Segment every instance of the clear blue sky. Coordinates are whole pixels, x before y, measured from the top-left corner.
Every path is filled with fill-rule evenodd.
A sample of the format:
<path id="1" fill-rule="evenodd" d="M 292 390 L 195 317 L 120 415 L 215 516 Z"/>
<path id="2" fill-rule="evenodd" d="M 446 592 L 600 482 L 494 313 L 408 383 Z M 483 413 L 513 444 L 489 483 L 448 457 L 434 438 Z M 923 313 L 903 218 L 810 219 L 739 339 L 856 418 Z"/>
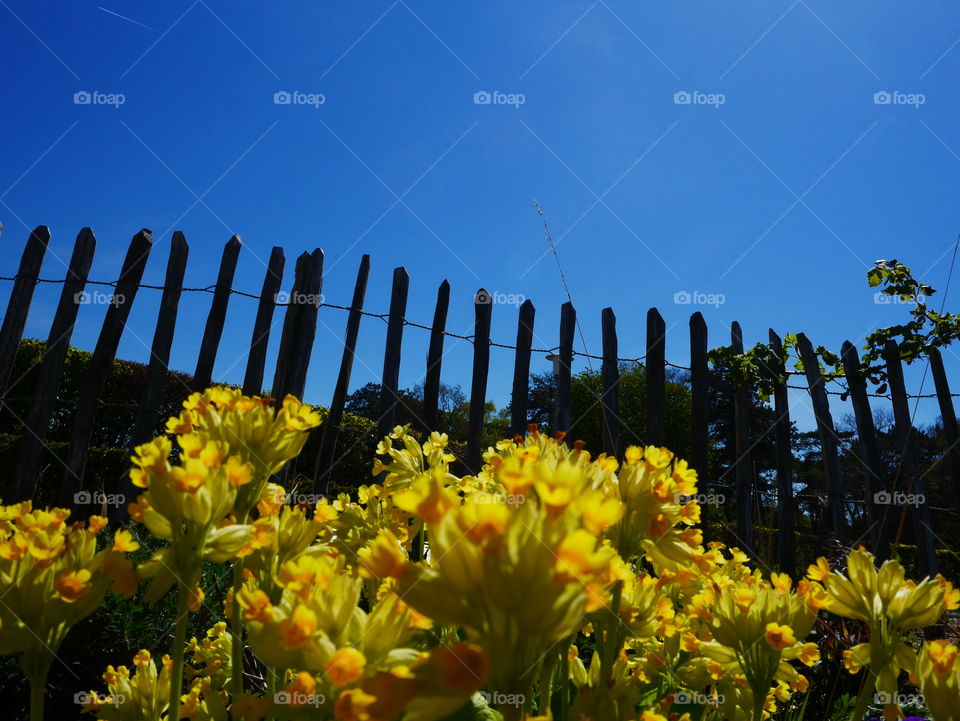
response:
<path id="1" fill-rule="evenodd" d="M 91 278 L 113 280 L 131 235 L 144 226 L 156 234 L 145 280 L 161 283 L 172 229 L 181 229 L 191 246 L 186 284 L 201 287 L 214 283 L 222 245 L 235 232 L 245 241 L 234 287 L 258 293 L 271 246 L 285 247 L 289 288 L 295 255 L 318 246 L 326 252 L 325 296 L 330 303 L 348 304 L 361 254 L 373 256 L 367 309 L 386 312 L 392 268 L 404 264 L 411 276 L 408 318 L 429 324 L 438 283 L 448 278 L 453 288 L 449 330 L 471 333 L 475 289 L 528 296 L 537 305 L 536 345 L 555 346 L 564 287 L 533 204 L 538 199 L 550 225 L 590 352 L 600 353 L 599 311 L 611 305 L 618 314 L 622 356 L 643 354 L 645 310 L 657 305 L 668 323 L 668 359 L 687 364 L 689 312 L 704 312 L 714 345 L 729 342 L 729 323 L 740 320 L 748 343 L 766 339 L 767 329 L 802 331 L 832 349 L 906 316 L 903 307 L 875 304 L 863 276 L 874 259 L 896 257 L 942 290 L 960 225 L 960 95 L 960 7 L 954 3 L 796 2 L 510 2 L 225 3 L 218 0 L 33 2 L 0 0 L 0 51 L 4 73 L 0 176 L 0 270 L 12 275 L 29 228 L 46 223 L 54 234 L 42 275 L 61 278 L 77 230 L 91 225 L 99 241 Z M 322 309 L 306 397 L 329 403 L 340 357 L 345 312 Z M 233 297 L 214 377 L 241 381 L 256 301 Z M 190 293 L 183 298 L 171 365 L 192 371 L 210 296 Z M 160 293 L 145 290 L 136 301 L 119 356 L 146 361 Z M 380 379 L 385 324 L 365 319 L 352 385 Z M 422 376 L 428 333 L 408 327 L 400 382 L 413 386 Z M 37 292 L 26 335 L 46 337 L 59 289 L 46 285 Z M 469 387 L 471 345 L 451 340 L 443 380 Z M 500 405 L 508 401 L 512 353 L 492 350 L 490 397 Z M 73 343 L 92 349 L 104 307 L 82 307 Z M 513 343 L 517 309 L 502 304 L 493 308 L 493 339 Z M 674 304 L 675 293 L 723 294 L 717 307 Z M 123 94 L 123 105 L 74 103 L 75 92 Z M 277 92 L 323 94 L 323 104 L 276 104 Z M 810 428 L 809 401 L 795 393 L 795 417 Z M 926 422 L 938 415 L 934 402 L 923 402 L 917 418 Z M 502 102 L 475 103 L 475 93 L 496 91 Z M 271 340 L 269 378 L 279 336 L 278 327 Z M 907 380 L 916 391 L 921 374 L 912 368 Z M 956 369 L 960 356 L 950 350 L 945 362 Z M 874 102 L 878 92 L 890 92 L 890 104 Z"/>

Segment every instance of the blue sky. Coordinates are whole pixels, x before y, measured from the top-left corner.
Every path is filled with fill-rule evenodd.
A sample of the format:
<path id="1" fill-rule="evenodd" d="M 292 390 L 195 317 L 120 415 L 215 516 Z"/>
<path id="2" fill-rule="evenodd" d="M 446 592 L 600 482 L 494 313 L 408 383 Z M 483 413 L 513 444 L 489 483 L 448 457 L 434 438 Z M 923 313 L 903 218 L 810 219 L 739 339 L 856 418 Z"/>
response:
<path id="1" fill-rule="evenodd" d="M 0 270 L 12 275 L 30 227 L 46 223 L 54 234 L 42 276 L 62 278 L 76 232 L 89 224 L 99 240 L 91 278 L 114 280 L 130 237 L 143 226 L 156 234 L 145 281 L 161 283 L 172 230 L 183 230 L 191 247 L 185 284 L 205 287 L 215 281 L 222 246 L 234 232 L 245 241 L 234 287 L 258 293 L 271 246 L 285 247 L 289 288 L 295 255 L 318 246 L 326 252 L 325 298 L 347 305 L 361 255 L 373 256 L 367 309 L 386 313 L 392 268 L 404 264 L 411 276 L 408 318 L 429 324 L 437 287 L 445 277 L 453 285 L 449 331 L 471 333 L 475 289 L 528 297 L 537 305 L 536 345 L 555 347 L 564 288 L 533 203 L 538 200 L 550 225 L 590 352 L 600 353 L 600 310 L 611 305 L 618 314 L 621 356 L 642 355 L 646 308 L 659 306 L 668 326 L 667 358 L 683 366 L 689 361 L 687 319 L 694 309 L 705 313 L 712 346 L 729 342 L 729 323 L 740 320 L 748 343 L 766 339 L 767 329 L 801 332 L 832 349 L 906 317 L 903 307 L 876 304 L 863 278 L 873 259 L 895 257 L 942 290 L 958 232 L 960 5 L 943 2 L 622 2 L 436 3 L 408 0 L 357 3 L 91 2 L 56 3 L 0 0 L 0 52 L 5 73 L 0 156 Z M 322 309 L 306 397 L 329 403 L 339 363 L 345 312 Z M 233 297 L 214 377 L 241 381 L 256 301 Z M 171 366 L 192 371 L 210 295 L 184 295 Z M 118 355 L 145 362 L 160 294 L 145 290 L 137 299 Z M 352 385 L 380 379 L 385 323 L 364 319 Z M 411 386 L 422 378 L 428 333 L 407 328 L 400 383 Z M 26 335 L 46 337 L 59 289 L 42 285 L 31 310 Z M 508 350 L 492 350 L 490 396 L 500 406 L 508 400 L 513 358 Z M 469 387 L 471 344 L 451 340 L 443 380 Z M 82 307 L 73 344 L 93 348 L 104 308 Z M 504 303 L 493 308 L 493 339 L 513 342 L 517 309 Z M 675 304 L 682 292 L 723 297 L 722 305 Z M 795 415 L 803 428 L 812 425 L 808 399 L 795 392 Z M 936 418 L 935 401 L 923 401 L 917 420 Z M 87 105 L 73 102 L 77 92 L 102 93 Z M 909 370 L 910 389 L 918 389 L 923 369 Z M 269 379 L 279 337 L 279 325 L 271 338 Z M 303 102 L 275 103 L 282 91 Z M 960 365 L 960 356 L 949 350 L 947 367 Z M 537 356 L 534 370 L 547 370 L 550 363 Z"/>

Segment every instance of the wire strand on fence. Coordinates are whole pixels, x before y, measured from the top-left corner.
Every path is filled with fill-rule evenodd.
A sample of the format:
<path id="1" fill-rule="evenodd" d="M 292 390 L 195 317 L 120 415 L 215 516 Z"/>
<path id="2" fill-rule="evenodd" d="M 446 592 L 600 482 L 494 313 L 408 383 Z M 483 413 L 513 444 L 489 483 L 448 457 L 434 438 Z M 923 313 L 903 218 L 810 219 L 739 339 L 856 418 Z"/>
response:
<path id="1" fill-rule="evenodd" d="M 347 311 L 357 310 L 362 316 L 377 318 L 385 323 L 389 323 L 390 313 L 377 313 L 321 301 L 317 306 Z M 216 284 L 203 287 L 179 287 L 180 292 L 199 292 L 213 294 L 217 288 Z M 474 337 L 445 330 L 440 331 L 444 336 L 475 343 Z M 60 285 L 66 283 L 67 279 L 38 278 L 30 278 L 36 283 Z M 87 285 L 116 288 L 119 281 L 106 281 L 86 280 Z M 403 318 L 403 325 L 433 332 L 433 327 Z M 233 295 L 259 300 L 260 295 L 231 288 L 227 291 Z M 578 351 L 573 348 L 572 355 L 588 359 L 604 361 L 603 356 Z M 639 363 L 645 359 L 645 354 L 635 357 L 616 358 L 618 363 Z M 488 340 L 489 346 L 510 350 L 517 350 L 517 346 Z M 140 283 L 135 286 L 140 289 L 157 290 L 165 290 L 166 286 Z M 531 348 L 529 352 L 548 354 L 555 352 L 556 348 Z M 907 397 L 913 399 L 934 398 L 938 396 L 934 394 L 908 394 Z M 691 371 L 690 367 L 679 365 L 665 360 L 665 365 L 678 370 Z M 891 399 L 890 394 L 867 393 L 869 397 Z M 0 276 L 0 281 L 17 281 L 22 276 Z M 837 391 L 826 389 L 827 395 L 840 396 L 846 395 L 846 391 Z M 787 384 L 787 388 L 798 390 L 808 390 L 807 386 L 800 386 Z M 281 303 L 274 300 L 274 306 L 287 307 L 294 303 Z M 794 371 L 787 370 L 786 375 L 802 375 L 803 371 Z M 951 393 L 952 397 L 960 397 L 960 393 Z"/>

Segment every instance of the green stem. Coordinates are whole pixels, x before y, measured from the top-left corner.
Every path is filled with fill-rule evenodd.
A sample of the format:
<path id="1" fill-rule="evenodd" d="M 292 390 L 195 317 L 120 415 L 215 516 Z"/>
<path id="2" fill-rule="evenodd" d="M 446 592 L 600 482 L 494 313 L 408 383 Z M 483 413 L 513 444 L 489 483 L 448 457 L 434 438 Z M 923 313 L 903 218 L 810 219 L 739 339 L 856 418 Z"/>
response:
<path id="1" fill-rule="evenodd" d="M 29 679 L 30 691 L 30 721 L 43 721 L 44 713 L 44 692 L 46 681 L 46 675 L 42 678 L 36 678 L 32 677 Z"/>
<path id="2" fill-rule="evenodd" d="M 181 583 L 178 594 L 177 619 L 173 644 L 173 663 L 171 677 L 169 706 L 167 718 L 173 721 L 178 721 L 181 698 L 185 650 L 189 611 L 189 596 L 191 589 Z"/>
<path id="3" fill-rule="evenodd" d="M 568 721 L 569 715 L 569 647 L 572 639 L 566 639 L 561 647 L 560 686 L 560 693 L 559 721 Z"/>
<path id="4" fill-rule="evenodd" d="M 601 660 L 600 679 L 601 687 L 611 678 L 613 666 L 619 652 L 622 622 L 620 615 L 620 609 L 622 590 L 622 581 L 617 581 L 613 587 L 611 605 L 610 609 L 615 619 L 614 624 L 608 632 L 608 636 L 603 644 L 603 652 Z"/>
<path id="5" fill-rule="evenodd" d="M 44 715 L 44 694 L 48 675 L 54 659 L 55 651 L 44 647 L 38 646 L 26 651 L 21 659 L 21 667 L 28 680 L 30 689 L 30 721 L 43 721 Z M 53 644 L 53 649 L 59 648 L 59 640 Z"/>
<path id="6" fill-rule="evenodd" d="M 266 699 L 271 702 L 278 689 L 278 675 L 276 670 L 271 667 L 267 667 L 266 686 Z M 273 721 L 276 717 L 271 709 L 266 718 L 266 721 Z"/>
<path id="7" fill-rule="evenodd" d="M 871 698 L 872 698 L 875 686 L 875 680 L 872 680 L 872 676 L 868 676 L 864 678 L 864 683 L 858 696 L 856 704 L 853 713 L 851 717 L 851 721 L 861 721 L 865 715 Z"/>
<path id="8" fill-rule="evenodd" d="M 238 599 L 243 583 L 243 575 L 242 560 L 237 558 L 233 566 L 233 599 L 231 617 L 231 692 L 234 698 L 243 692 L 243 643 L 242 610 Z"/>

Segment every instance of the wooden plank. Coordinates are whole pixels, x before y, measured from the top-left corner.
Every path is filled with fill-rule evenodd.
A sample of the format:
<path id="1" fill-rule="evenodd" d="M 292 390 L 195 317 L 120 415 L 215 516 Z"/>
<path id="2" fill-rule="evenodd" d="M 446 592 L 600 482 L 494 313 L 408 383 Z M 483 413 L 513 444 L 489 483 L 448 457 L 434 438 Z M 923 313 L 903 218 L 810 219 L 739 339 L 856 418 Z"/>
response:
<path id="1" fill-rule="evenodd" d="M 619 382 L 618 341 L 616 327 L 616 317 L 612 308 L 608 307 L 602 310 L 601 320 L 602 338 L 602 370 L 603 392 L 601 398 L 603 433 L 603 452 L 614 457 L 618 456 L 621 425 L 619 414 Z"/>
<path id="2" fill-rule="evenodd" d="M 945 435 L 948 445 L 947 456 L 949 460 L 949 469 L 954 481 L 954 487 L 957 499 L 960 502 L 960 433 L 951 394 L 940 351 L 935 347 L 929 347 L 930 366 L 933 377 Z"/>
<path id="3" fill-rule="evenodd" d="M 690 333 L 691 387 L 692 404 L 691 409 L 692 463 L 701 479 L 705 479 L 708 472 L 708 451 L 709 413 L 710 407 L 708 365 L 708 332 L 706 324 L 700 311 L 691 315 L 689 322 Z"/>
<path id="4" fill-rule="evenodd" d="M 9 297 L 3 323 L 0 331 L 0 395 L 6 395 L 6 390 L 26 321 L 44 256 L 50 240 L 50 230 L 45 226 L 37 226 L 30 234 L 21 258 L 13 288 Z"/>
<path id="5" fill-rule="evenodd" d="M 802 333 L 797 335 L 797 345 L 803 365 L 818 429 L 818 434 L 821 444 L 824 472 L 828 493 L 828 504 L 826 522 L 827 532 L 833 534 L 840 543 L 845 543 L 847 534 L 845 515 L 845 492 L 839 461 L 837 437 L 817 356 L 809 339 Z"/>
<path id="6" fill-rule="evenodd" d="M 49 332 L 42 365 L 25 422 L 25 431 L 22 436 L 15 470 L 16 478 L 15 496 L 17 501 L 32 498 L 36 489 L 37 471 L 51 418 L 54 412 L 67 354 L 77 315 L 96 247 L 96 240 L 91 228 L 82 228 L 76 239 L 56 312 Z"/>
<path id="7" fill-rule="evenodd" d="M 790 417 L 788 393 L 786 382 L 785 356 L 781 339 L 773 330 L 769 328 L 769 344 L 777 359 L 775 371 L 774 403 L 777 492 L 778 507 L 777 512 L 778 527 L 777 556 L 780 571 L 793 575 L 796 570 L 795 535 L 795 516 L 793 490 L 792 457 L 790 431 Z"/>
<path id="8" fill-rule="evenodd" d="M 901 453 L 900 476 L 902 483 L 893 485 L 894 493 L 890 500 L 896 504 L 896 492 L 903 486 L 908 498 L 912 495 L 923 502 L 908 505 L 918 549 L 918 565 L 921 576 L 934 576 L 938 570 L 930 508 L 926 501 L 924 477 L 919 468 L 916 444 L 916 431 L 912 423 L 903 375 L 899 346 L 893 339 L 886 341 L 883 352 L 894 415 L 896 440 Z M 894 511 L 902 511 L 902 506 L 894 505 Z"/>
<path id="9" fill-rule="evenodd" d="M 285 262 L 284 253 L 282 247 L 273 247 L 271 253 L 264 279 L 255 319 L 243 385 L 243 394 L 248 395 L 259 395 L 263 390 L 263 385 L 266 355 L 277 301 L 277 296 L 280 290 Z"/>
<path id="10" fill-rule="evenodd" d="M 571 385 L 571 374 L 573 354 L 573 346 L 576 323 L 576 312 L 571 302 L 565 302 L 561 308 L 559 355 L 557 387 L 556 431 L 561 431 L 569 434 L 572 430 Z"/>
<path id="11" fill-rule="evenodd" d="M 168 363 L 175 330 L 179 303 L 189 249 L 186 239 L 180 231 L 176 231 L 172 237 L 159 313 L 152 344 L 151 355 L 146 375 L 144 391 L 136 414 L 133 433 L 134 443 L 138 445 L 149 441 L 153 436 L 157 424 L 164 383 L 169 368 Z"/>
<path id="12" fill-rule="evenodd" d="M 528 299 L 523 302 L 519 309 L 513 381 L 511 399 L 511 433 L 515 436 L 523 436 L 527 433 L 528 419 L 529 381 L 533 335 L 535 316 L 535 308 L 532 302 Z"/>
<path id="13" fill-rule="evenodd" d="M 646 421 L 647 443 L 657 446 L 666 446 L 666 392 L 665 339 L 666 327 L 663 319 L 657 308 L 650 308 L 647 313 L 645 371 L 646 385 Z"/>
<path id="14" fill-rule="evenodd" d="M 211 384 L 213 371 L 217 353 L 222 334 L 234 276 L 241 247 L 241 238 L 235 234 L 224 246 L 217 280 L 209 313 L 207 319 L 199 353 L 193 383 L 195 390 L 203 390 Z"/>
<path id="15" fill-rule="evenodd" d="M 743 550 L 749 554 L 754 555 L 753 516 L 755 499 L 750 424 L 751 401 L 749 388 L 734 389 L 733 396 L 734 405 L 735 467 L 737 531 L 738 540 L 746 546 Z M 735 353 L 742 354 L 744 350 L 742 331 L 738 322 L 734 321 L 731 327 L 731 343 Z"/>
<path id="16" fill-rule="evenodd" d="M 347 320 L 340 369 L 329 411 L 321 430 L 321 439 L 314 476 L 314 492 L 325 497 L 328 491 L 330 473 L 332 469 L 338 436 L 349 387 L 370 268 L 370 255 L 363 255 L 358 272 L 351 305 Z"/>
<path id="17" fill-rule="evenodd" d="M 861 366 L 858 351 L 850 341 L 844 341 L 841 354 L 850 398 L 854 412 L 860 450 L 860 460 L 864 469 L 864 498 L 871 526 L 870 531 L 871 543 L 876 556 L 881 560 L 885 560 L 889 555 L 889 534 L 892 517 L 888 512 L 890 507 L 877 502 L 878 494 L 887 490 L 873 417 L 868 398 L 865 378 L 861 375 Z"/>
<path id="18" fill-rule="evenodd" d="M 432 325 L 427 357 L 427 365 L 424 381 L 423 396 L 424 412 L 423 421 L 424 431 L 429 432 L 437 429 L 439 422 L 439 400 L 445 329 L 449 304 L 450 286 L 448 281 L 444 280 L 438 288 L 437 299 Z"/>
<path id="19" fill-rule="evenodd" d="M 396 424 L 396 411 L 398 400 L 402 338 L 409 285 L 409 277 L 405 267 L 394 268 L 388 326 L 386 338 L 381 393 L 380 435 L 385 436 L 391 432 Z"/>
<path id="20" fill-rule="evenodd" d="M 75 493 L 90 485 L 85 482 L 85 473 L 90 440 L 94 429 L 100 395 L 108 375 L 139 286 L 152 246 L 152 232 L 144 228 L 133 237 L 124 260 L 121 273 L 115 287 L 114 301 L 107 310 L 94 352 L 88 365 L 75 415 L 66 469 L 59 502 L 63 505 L 73 505 Z"/>
<path id="21" fill-rule="evenodd" d="M 298 316 L 302 309 L 302 305 L 293 301 L 303 294 L 310 260 L 310 255 L 304 251 L 296 260 L 294 278 L 291 290 L 282 303 L 285 307 L 284 318 L 271 392 L 279 406 L 284 396 L 284 390 L 287 386 L 287 378 L 292 350 L 296 342 L 296 331 L 298 324 Z"/>
<path id="22" fill-rule="evenodd" d="M 467 465 L 472 474 L 479 473 L 482 465 L 482 437 L 483 433 L 487 383 L 489 367 L 490 339 L 490 331 L 492 312 L 491 296 L 482 288 L 475 296 L 475 320 L 473 346 L 474 347 L 467 444 Z M 485 297 L 486 302 L 476 300 Z"/>
<path id="23" fill-rule="evenodd" d="M 297 316 L 295 343 L 292 354 L 288 356 L 289 368 L 283 394 L 291 394 L 302 400 L 316 333 L 317 317 L 322 298 L 322 284 L 324 255 L 322 249 L 315 249 L 310 255 L 307 263 L 303 295 L 293 299 L 301 305 L 301 309 Z"/>

